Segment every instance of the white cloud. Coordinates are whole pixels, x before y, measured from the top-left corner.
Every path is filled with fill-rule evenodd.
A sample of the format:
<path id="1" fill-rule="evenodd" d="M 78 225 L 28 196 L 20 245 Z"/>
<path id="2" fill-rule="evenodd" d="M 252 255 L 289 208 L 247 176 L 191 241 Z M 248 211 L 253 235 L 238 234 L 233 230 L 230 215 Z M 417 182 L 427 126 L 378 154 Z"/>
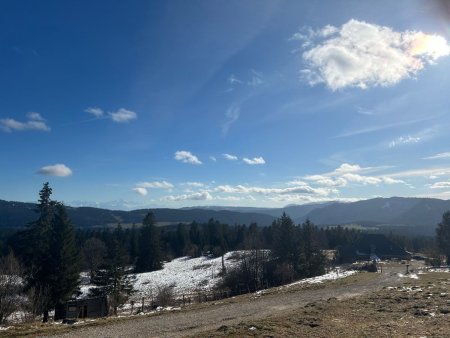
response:
<path id="1" fill-rule="evenodd" d="M 0 128 L 6 132 L 32 130 L 45 131 L 49 132 L 51 129 L 46 123 L 44 118 L 40 114 L 36 112 L 31 112 L 27 114 L 28 121 L 21 122 L 11 118 L 0 119 Z"/>
<path id="2" fill-rule="evenodd" d="M 251 193 L 263 195 L 280 194 L 310 194 L 326 196 L 335 191 L 336 190 L 321 188 L 313 188 L 307 185 L 302 185 L 293 187 L 281 188 L 270 188 L 251 186 L 238 185 L 236 186 L 224 185 L 220 185 L 215 188 L 215 192 L 230 193 L 238 193 L 251 194 Z"/>
<path id="3" fill-rule="evenodd" d="M 248 85 L 254 87 L 261 85 L 264 83 L 262 73 L 256 71 L 252 69 L 251 71 L 252 75 L 251 79 L 247 82 Z"/>
<path id="4" fill-rule="evenodd" d="M 176 153 L 175 151 L 174 159 L 175 159 L 184 163 L 199 165 L 203 163 L 194 155 L 191 152 L 187 151 L 177 151 Z"/>
<path id="5" fill-rule="evenodd" d="M 422 139 L 421 137 L 417 137 L 408 135 L 408 136 L 403 137 L 399 137 L 389 143 L 389 148 L 393 148 L 402 145 L 412 144 L 419 143 Z"/>
<path id="6" fill-rule="evenodd" d="M 184 184 L 191 187 L 203 187 L 204 185 L 203 183 L 199 182 L 187 182 L 185 183 Z"/>
<path id="7" fill-rule="evenodd" d="M 86 109 L 85 108 L 85 112 L 89 113 L 95 116 L 96 117 L 100 117 L 104 115 L 104 111 L 100 108 L 96 107 L 90 107 Z"/>
<path id="8" fill-rule="evenodd" d="M 344 187 L 351 183 L 355 183 L 364 185 L 395 184 L 403 184 L 412 187 L 406 182 L 399 179 L 394 179 L 392 174 L 375 176 L 363 175 L 366 173 L 382 169 L 384 167 L 361 167 L 361 165 L 344 163 L 333 171 L 325 174 L 304 176 L 303 179 L 307 181 L 314 182 L 314 184 L 325 187 Z"/>
<path id="9" fill-rule="evenodd" d="M 343 163 L 340 167 L 335 170 L 335 173 L 342 174 L 348 173 L 352 173 L 359 172 L 363 170 L 358 164 L 354 165 L 346 163 Z"/>
<path id="10" fill-rule="evenodd" d="M 234 161 L 238 160 L 238 157 L 234 155 L 226 153 L 224 153 L 223 156 L 225 159 L 232 161 Z"/>
<path id="11" fill-rule="evenodd" d="M 196 201 L 203 200 L 212 200 L 213 198 L 209 192 L 207 191 L 201 191 L 203 192 L 198 192 L 190 194 L 176 195 L 172 195 L 166 196 L 162 198 L 163 200 L 174 201 L 179 201 L 192 200 Z"/>
<path id="12" fill-rule="evenodd" d="M 243 158 L 243 161 L 248 164 L 251 165 L 261 165 L 266 163 L 263 157 L 254 157 L 253 159 L 247 158 Z"/>
<path id="13" fill-rule="evenodd" d="M 174 188 L 174 185 L 166 181 L 155 181 L 151 182 L 141 182 L 136 184 L 137 187 L 146 188 L 165 189 L 170 189 Z"/>
<path id="14" fill-rule="evenodd" d="M 134 191 L 139 194 L 145 197 L 148 193 L 148 189 L 163 189 L 170 190 L 174 188 L 174 185 L 166 181 L 155 181 L 151 182 L 141 182 L 137 183 L 135 188 L 131 189 Z"/>
<path id="15" fill-rule="evenodd" d="M 358 87 L 363 89 L 376 86 L 388 86 L 393 85 L 406 78 L 412 77 L 427 64 L 433 64 L 438 58 L 450 55 L 450 46 L 443 37 L 436 35 L 430 35 L 415 31 L 395 32 L 391 28 L 368 23 L 352 19 L 340 27 L 327 26 L 317 31 L 310 30 L 306 34 L 298 33 L 291 39 L 304 41 L 303 46 L 306 50 L 302 55 L 307 67 L 301 72 L 311 86 L 324 82 L 332 91 L 349 87 Z"/>
<path id="16" fill-rule="evenodd" d="M 217 160 L 215 156 L 209 156 L 209 159 L 214 162 L 218 161 Z"/>
<path id="17" fill-rule="evenodd" d="M 231 74 L 228 79 L 228 82 L 231 84 L 237 83 L 240 84 L 244 83 L 233 74 Z"/>
<path id="18" fill-rule="evenodd" d="M 450 188 L 450 181 L 447 181 L 443 182 L 437 182 L 433 184 L 430 188 L 433 189 L 446 189 Z"/>
<path id="19" fill-rule="evenodd" d="M 223 134 L 227 134 L 227 133 L 232 125 L 239 119 L 240 115 L 240 106 L 238 105 L 232 104 L 227 110 L 225 114 L 226 120 L 224 124 L 222 126 L 222 130 Z"/>
<path id="20" fill-rule="evenodd" d="M 112 120 L 116 122 L 121 123 L 128 122 L 137 118 L 137 114 L 135 112 L 122 108 L 115 112 L 110 112 L 108 113 Z"/>
<path id="21" fill-rule="evenodd" d="M 140 187 L 136 187 L 132 189 L 134 191 L 138 194 L 142 196 L 147 196 L 148 194 L 148 190 L 146 188 Z"/>
<path id="22" fill-rule="evenodd" d="M 445 153 L 440 153 L 427 157 L 423 158 L 428 160 L 441 159 L 450 159 L 450 152 L 443 152 Z"/>
<path id="23" fill-rule="evenodd" d="M 53 176 L 64 177 L 72 175 L 72 171 L 70 168 L 63 164 L 54 164 L 56 165 L 51 165 L 45 166 L 36 171 L 40 174 L 48 176 Z"/>
<path id="24" fill-rule="evenodd" d="M 39 113 L 35 112 L 30 112 L 26 114 L 28 115 L 27 116 L 29 120 L 40 121 L 45 121 L 45 120 Z"/>

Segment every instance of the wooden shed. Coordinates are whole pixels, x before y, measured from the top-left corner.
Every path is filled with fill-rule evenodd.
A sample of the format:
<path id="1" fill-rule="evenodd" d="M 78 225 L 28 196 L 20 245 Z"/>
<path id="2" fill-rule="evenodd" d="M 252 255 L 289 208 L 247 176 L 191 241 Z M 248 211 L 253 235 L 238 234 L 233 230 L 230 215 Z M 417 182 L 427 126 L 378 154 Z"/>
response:
<path id="1" fill-rule="evenodd" d="M 106 296 L 101 296 L 99 297 L 88 298 L 82 299 L 77 299 L 71 300 L 61 305 L 56 307 L 55 312 L 55 320 L 67 319 L 90 318 L 96 318 L 108 316 L 108 304 Z"/>

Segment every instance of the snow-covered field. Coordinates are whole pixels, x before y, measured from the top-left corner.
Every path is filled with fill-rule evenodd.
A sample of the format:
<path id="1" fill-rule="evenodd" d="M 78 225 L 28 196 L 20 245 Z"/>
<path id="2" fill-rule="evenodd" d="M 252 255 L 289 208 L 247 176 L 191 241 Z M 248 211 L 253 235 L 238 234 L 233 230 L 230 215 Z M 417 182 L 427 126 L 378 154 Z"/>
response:
<path id="1" fill-rule="evenodd" d="M 191 294 L 197 291 L 207 291 L 212 289 L 221 279 L 219 275 L 222 269 L 222 257 L 215 258 L 203 257 L 194 258 L 186 257 L 182 257 L 174 259 L 170 262 L 165 262 L 162 270 L 145 273 L 136 274 L 135 288 L 138 294 L 145 295 L 156 294 L 158 287 L 169 286 L 173 287 L 174 293 L 179 296 L 186 294 Z M 236 252 L 230 252 L 225 255 L 225 267 L 228 269 L 236 265 L 237 261 L 229 258 Z"/>
<path id="2" fill-rule="evenodd" d="M 221 279 L 220 273 L 222 269 L 222 257 L 214 258 L 202 256 L 197 258 L 183 257 L 177 258 L 169 262 L 165 262 L 162 270 L 145 273 L 135 274 L 135 280 L 134 287 L 136 291 L 133 298 L 138 299 L 142 297 L 149 297 L 156 296 L 158 289 L 167 286 L 172 287 L 175 296 L 190 295 L 200 292 L 204 292 L 211 291 L 218 283 Z M 300 280 L 280 288 L 285 288 L 300 284 L 315 284 L 347 277 L 358 272 L 354 270 L 342 270 L 338 268 L 321 276 Z M 235 251 L 225 254 L 224 260 L 227 271 L 238 264 L 238 260 L 234 258 L 246 253 L 244 251 Z M 82 297 L 87 295 L 91 285 L 81 285 Z"/>

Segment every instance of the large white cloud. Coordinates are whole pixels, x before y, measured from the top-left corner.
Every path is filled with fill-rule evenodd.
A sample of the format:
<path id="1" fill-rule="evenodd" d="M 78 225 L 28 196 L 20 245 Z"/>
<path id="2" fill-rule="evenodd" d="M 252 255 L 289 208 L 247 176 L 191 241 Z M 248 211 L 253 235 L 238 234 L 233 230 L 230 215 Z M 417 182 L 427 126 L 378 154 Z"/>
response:
<path id="1" fill-rule="evenodd" d="M 72 175 L 72 171 L 70 168 L 63 164 L 53 164 L 55 165 L 50 165 L 40 168 L 37 172 L 40 174 L 48 176 L 53 176 L 64 177 Z"/>
<path id="2" fill-rule="evenodd" d="M 176 151 L 174 157 L 174 159 L 182 162 L 192 164 L 199 165 L 203 163 L 198 159 L 199 158 L 191 153 L 191 152 L 183 150 L 181 151 Z"/>
<path id="3" fill-rule="evenodd" d="M 413 76 L 428 64 L 433 64 L 438 58 L 450 55 L 450 46 L 443 37 L 436 35 L 429 35 L 422 32 L 414 31 L 397 32 L 388 27 L 368 23 L 352 19 L 340 27 L 327 26 L 318 30 L 295 34 L 291 39 L 303 41 L 303 56 L 306 66 L 301 73 L 311 85 L 325 83 L 330 89 L 335 90 L 352 87 L 366 88 L 376 86 L 388 86 L 393 85 L 406 78 Z"/>
<path id="4" fill-rule="evenodd" d="M 7 132 L 32 130 L 45 131 L 49 132 L 51 129 L 46 123 L 45 119 L 37 112 L 31 112 L 27 114 L 27 121 L 23 122 L 10 118 L 0 119 L 0 129 L 1 129 Z"/>

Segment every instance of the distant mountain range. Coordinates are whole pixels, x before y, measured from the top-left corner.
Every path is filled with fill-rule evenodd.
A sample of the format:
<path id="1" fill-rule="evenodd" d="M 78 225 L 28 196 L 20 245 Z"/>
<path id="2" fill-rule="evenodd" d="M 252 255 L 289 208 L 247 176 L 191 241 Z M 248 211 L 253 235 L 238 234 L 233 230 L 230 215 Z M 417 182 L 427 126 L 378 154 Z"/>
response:
<path id="1" fill-rule="evenodd" d="M 140 224 L 148 211 L 152 211 L 160 225 L 182 223 L 189 223 L 195 220 L 200 223 L 205 222 L 212 218 L 222 223 L 231 224 L 249 224 L 254 222 L 261 226 L 268 226 L 285 211 L 297 224 L 309 219 L 318 226 L 351 225 L 362 227 L 420 234 L 434 235 L 435 229 L 445 211 L 450 210 L 450 200 L 445 200 L 426 198 L 407 198 L 393 197 L 391 198 L 378 198 L 349 203 L 334 202 L 300 205 L 290 205 L 283 208 L 224 207 L 218 206 L 211 206 L 175 209 L 158 208 L 154 209 L 142 209 L 129 211 L 113 210 L 89 207 L 67 207 L 69 215 L 75 225 L 80 228 L 112 226 L 120 222 L 125 225 L 134 224 Z M 11 227 L 21 227 L 36 219 L 35 204 L 18 202 L 11 202 L 0 200 L 0 228 Z"/>

